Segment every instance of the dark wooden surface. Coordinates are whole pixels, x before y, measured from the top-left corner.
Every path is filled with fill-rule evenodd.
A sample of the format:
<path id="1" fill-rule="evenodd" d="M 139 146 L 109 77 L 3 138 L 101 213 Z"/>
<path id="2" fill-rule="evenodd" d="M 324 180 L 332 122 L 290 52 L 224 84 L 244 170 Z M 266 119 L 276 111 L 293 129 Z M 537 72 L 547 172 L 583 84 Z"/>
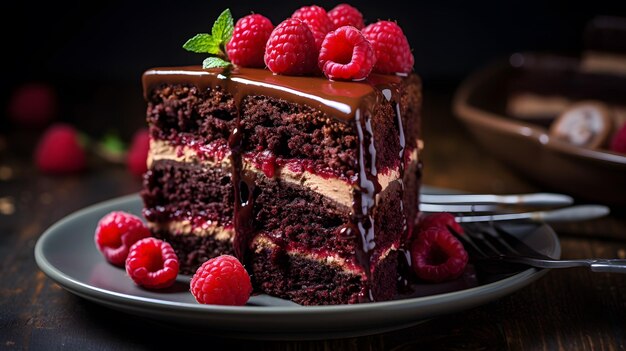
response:
<path id="1" fill-rule="evenodd" d="M 210 349 L 242 346 L 257 349 L 306 350 L 346 349 L 355 350 L 387 349 L 402 350 L 422 349 L 465 350 L 613 350 L 626 349 L 626 275 L 589 272 L 585 269 L 554 270 L 529 286 L 504 298 L 467 311 L 433 318 L 413 328 L 365 337 L 341 340 L 288 342 L 223 339 L 198 333 L 189 333 L 177 327 L 151 321 L 114 311 L 70 294 L 48 279 L 36 266 L 33 250 L 37 239 L 46 228 L 73 211 L 104 200 L 138 191 L 141 184 L 122 167 L 95 161 L 90 170 L 80 175 L 60 177 L 42 176 L 34 170 L 30 156 L 37 133 L 14 131 L 0 135 L 0 350 L 27 349 L 46 350 L 63 349 L 98 350 L 147 349 L 160 348 L 168 342 L 199 343 Z M 425 90 L 424 126 L 426 146 L 424 157 L 426 184 L 477 192 L 513 193 L 549 190 L 528 182 L 502 164 L 482 152 L 449 111 L 452 88 Z M 626 257 L 626 222 L 623 209 L 614 209 L 612 216 L 601 220 L 556 226 L 565 258 L 601 257 Z"/>

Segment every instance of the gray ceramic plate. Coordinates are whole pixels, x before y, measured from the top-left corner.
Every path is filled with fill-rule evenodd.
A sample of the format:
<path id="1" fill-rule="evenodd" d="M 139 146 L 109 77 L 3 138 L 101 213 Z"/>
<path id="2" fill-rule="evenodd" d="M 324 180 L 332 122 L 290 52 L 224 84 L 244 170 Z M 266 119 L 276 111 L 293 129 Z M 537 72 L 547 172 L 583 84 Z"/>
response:
<path id="1" fill-rule="evenodd" d="M 93 241 L 93 234 L 98 220 L 110 211 L 121 210 L 139 215 L 142 204 L 138 195 L 130 195 L 91 206 L 68 216 L 52 226 L 38 240 L 35 250 L 37 264 L 45 274 L 65 289 L 84 298 L 115 309 L 168 323 L 175 327 L 193 328 L 203 332 L 251 338 L 284 339 L 322 339 L 368 335 L 408 327 L 435 316 L 452 313 L 477 306 L 511 293 L 527 285 L 547 272 L 529 269 L 490 283 L 467 284 L 468 277 L 459 282 L 423 285 L 422 297 L 407 298 L 400 300 L 353 305 L 303 307 L 283 300 L 262 295 L 252 297 L 248 305 L 239 307 L 214 306 L 197 304 L 188 290 L 187 277 L 181 277 L 171 289 L 158 292 L 145 290 L 135 286 L 122 269 L 108 264 L 97 250 Z M 510 224 L 509 229 L 519 235 L 527 244 L 553 257 L 560 256 L 559 241 L 550 227 L 546 225 Z"/>

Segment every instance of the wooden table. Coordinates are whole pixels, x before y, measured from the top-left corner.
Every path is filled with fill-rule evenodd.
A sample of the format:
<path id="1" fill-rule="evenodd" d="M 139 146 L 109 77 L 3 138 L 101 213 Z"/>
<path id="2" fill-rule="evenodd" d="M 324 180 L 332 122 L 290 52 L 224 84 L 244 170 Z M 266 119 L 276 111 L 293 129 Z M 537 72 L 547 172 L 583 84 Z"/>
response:
<path id="1" fill-rule="evenodd" d="M 187 333 L 181 329 L 114 311 L 70 294 L 48 279 L 36 266 L 33 253 L 36 240 L 47 227 L 73 211 L 104 200 L 138 191 L 141 183 L 120 166 L 98 163 L 82 175 L 63 177 L 42 176 L 33 169 L 30 157 L 37 133 L 15 131 L 0 138 L 0 349 L 149 349 L 161 347 L 166 342 L 196 342 L 208 348 L 240 346 L 258 349 L 311 350 L 342 349 L 365 350 L 371 349 L 516 350 L 614 350 L 626 348 L 626 275 L 593 273 L 585 269 L 556 270 L 514 294 L 468 311 L 438 317 L 412 328 L 378 335 L 342 340 L 286 342 L 223 339 L 213 336 Z M 426 148 L 424 156 L 426 184 L 470 191 L 508 193 L 547 190 L 526 181 L 502 164 L 483 153 L 451 114 L 450 101 L 454 86 L 425 90 L 424 127 Z M 626 257 L 626 223 L 624 210 L 615 209 L 611 218 L 554 227 L 561 239 L 563 258 Z M 110 123 L 129 124 L 123 116 L 119 116 Z M 134 91 L 136 104 L 142 104 L 139 91 Z M 128 110 L 142 111 L 142 105 Z"/>

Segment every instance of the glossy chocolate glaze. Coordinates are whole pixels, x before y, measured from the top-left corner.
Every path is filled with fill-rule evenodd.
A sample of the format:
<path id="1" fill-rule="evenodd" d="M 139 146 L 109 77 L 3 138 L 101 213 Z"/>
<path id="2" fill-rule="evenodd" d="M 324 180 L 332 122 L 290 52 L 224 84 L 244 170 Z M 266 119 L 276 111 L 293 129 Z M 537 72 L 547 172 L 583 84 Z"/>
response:
<path id="1" fill-rule="evenodd" d="M 354 235 L 358 241 L 355 254 L 358 262 L 364 269 L 367 281 L 360 297 L 361 302 L 376 301 L 377 297 L 373 295 L 370 285 L 372 273 L 372 255 L 375 245 L 374 220 L 373 212 L 376 204 L 376 196 L 382 189 L 377 179 L 375 139 L 371 118 L 375 107 L 381 102 L 391 102 L 394 106 L 395 116 L 398 126 L 401 150 L 398 156 L 401 161 L 400 182 L 404 173 L 404 164 L 406 144 L 400 111 L 400 94 L 405 77 L 390 75 L 371 75 L 367 80 L 359 82 L 339 82 L 320 77 L 295 77 L 274 75 L 269 70 L 238 68 L 232 71 L 214 70 L 206 70 L 194 66 L 190 67 L 158 68 L 148 70 L 143 76 L 144 96 L 148 99 L 150 92 L 163 84 L 183 84 L 195 86 L 199 89 L 213 89 L 217 87 L 224 89 L 233 96 L 238 110 L 237 126 L 241 123 L 240 109 L 243 98 L 249 95 L 264 95 L 306 105 L 320 110 L 330 117 L 344 123 L 353 123 L 358 133 L 358 179 L 353 195 L 353 206 L 351 214 L 351 222 L 341 230 L 342 235 Z M 235 237 L 234 242 L 234 252 L 242 262 L 249 262 L 248 252 L 255 233 L 253 213 L 254 203 L 255 179 L 252 173 L 244 171 L 242 161 L 242 146 L 243 136 L 240 128 L 236 127 L 231 134 L 229 140 L 232 165 L 232 179 L 235 197 L 234 216 Z M 401 237 L 405 239 L 408 230 L 407 219 L 403 218 L 405 225 Z"/>
<path id="2" fill-rule="evenodd" d="M 193 85 L 203 90 L 218 87 L 224 88 L 240 101 L 242 97 L 250 95 L 263 95 L 283 99 L 316 108 L 341 121 L 349 121 L 353 119 L 357 109 L 363 107 L 364 103 L 376 104 L 379 93 L 375 87 L 382 85 L 402 84 L 402 77 L 390 75 L 370 75 L 366 81 L 354 82 L 331 81 L 323 77 L 300 77 L 276 75 L 266 69 L 237 68 L 230 72 L 224 72 L 220 69 L 205 70 L 198 66 L 155 68 L 144 72 L 143 79 L 144 97 L 148 99 L 148 94 L 156 87 L 162 84 L 184 84 Z"/>

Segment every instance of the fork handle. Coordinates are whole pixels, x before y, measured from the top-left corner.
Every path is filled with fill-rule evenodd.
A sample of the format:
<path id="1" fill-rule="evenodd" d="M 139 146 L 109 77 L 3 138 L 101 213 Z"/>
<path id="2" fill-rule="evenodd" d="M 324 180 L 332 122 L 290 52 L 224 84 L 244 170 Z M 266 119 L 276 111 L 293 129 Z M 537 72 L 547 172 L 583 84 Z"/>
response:
<path id="1" fill-rule="evenodd" d="M 597 272 L 624 273 L 626 273 L 626 259 L 597 259 L 591 261 L 590 267 L 592 271 Z"/>

